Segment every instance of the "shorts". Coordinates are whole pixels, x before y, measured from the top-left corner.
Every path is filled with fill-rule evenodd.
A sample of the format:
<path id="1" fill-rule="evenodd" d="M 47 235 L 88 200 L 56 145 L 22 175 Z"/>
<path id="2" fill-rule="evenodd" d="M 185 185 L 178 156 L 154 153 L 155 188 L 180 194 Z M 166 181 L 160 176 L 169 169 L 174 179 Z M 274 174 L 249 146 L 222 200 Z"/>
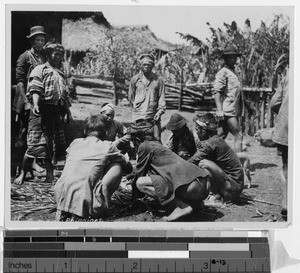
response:
<path id="1" fill-rule="evenodd" d="M 31 158 L 49 158 L 49 155 L 47 145 L 39 144 L 41 145 L 32 145 L 28 146 L 26 152 L 26 156 L 30 157 Z"/>

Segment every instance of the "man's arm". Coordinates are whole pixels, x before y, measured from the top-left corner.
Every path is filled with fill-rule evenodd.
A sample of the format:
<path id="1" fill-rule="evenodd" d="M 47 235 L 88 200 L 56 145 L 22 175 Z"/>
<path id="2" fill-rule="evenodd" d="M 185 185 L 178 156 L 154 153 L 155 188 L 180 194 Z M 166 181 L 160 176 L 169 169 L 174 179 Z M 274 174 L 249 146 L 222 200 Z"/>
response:
<path id="1" fill-rule="evenodd" d="M 216 76 L 213 88 L 214 97 L 217 110 L 217 117 L 221 120 L 225 119 L 224 118 L 224 114 L 222 104 L 221 94 L 227 86 L 227 78 L 223 70 L 220 70 L 216 75 Z"/>
<path id="2" fill-rule="evenodd" d="M 274 111 L 277 115 L 279 111 L 283 100 L 283 90 L 282 81 L 281 81 L 277 89 L 270 102 L 270 106 L 273 111 Z"/>
<path id="3" fill-rule="evenodd" d="M 201 160 L 206 159 L 209 157 L 209 150 L 207 145 L 203 145 L 199 148 L 197 148 L 197 150 L 195 154 L 187 161 L 191 163 L 192 163 L 196 165 L 198 165 Z"/>
<path id="4" fill-rule="evenodd" d="M 29 68 L 28 57 L 27 59 L 26 53 L 24 53 L 19 56 L 19 57 L 16 64 L 16 79 L 17 85 L 20 83 L 22 83 L 22 85 L 20 85 L 21 89 L 23 85 L 24 89 L 25 91 L 26 80 L 27 82 L 27 75 Z M 25 92 L 24 93 L 25 95 Z"/>
<path id="5" fill-rule="evenodd" d="M 136 89 L 135 91 L 135 77 L 134 77 L 130 80 L 128 94 L 128 99 L 132 107 L 133 107 L 134 103 L 135 93 Z"/>
<path id="6" fill-rule="evenodd" d="M 159 95 L 158 106 L 157 111 L 154 117 L 154 121 L 155 119 L 156 121 L 160 119 L 161 115 L 165 113 L 166 108 L 165 91 L 165 87 L 164 80 L 161 78 L 159 78 Z"/>

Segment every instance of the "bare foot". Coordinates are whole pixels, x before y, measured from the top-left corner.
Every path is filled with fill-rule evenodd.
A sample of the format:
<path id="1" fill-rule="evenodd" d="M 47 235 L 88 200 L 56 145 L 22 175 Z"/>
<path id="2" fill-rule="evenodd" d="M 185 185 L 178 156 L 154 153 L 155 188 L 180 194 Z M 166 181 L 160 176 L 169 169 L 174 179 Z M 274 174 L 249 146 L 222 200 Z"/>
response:
<path id="1" fill-rule="evenodd" d="M 212 207 L 216 207 L 216 208 L 224 206 L 223 205 L 223 203 L 220 196 L 211 194 L 204 200 L 204 205 L 207 206 Z"/>
<path id="2" fill-rule="evenodd" d="M 14 180 L 14 184 L 21 185 L 24 183 L 25 175 L 25 174 L 21 172 L 21 174 Z"/>
<path id="3" fill-rule="evenodd" d="M 46 176 L 45 181 L 44 179 L 43 183 L 53 183 L 55 180 L 54 176 L 52 175 L 48 176 Z"/>
<path id="4" fill-rule="evenodd" d="M 102 188 L 101 186 L 99 193 L 95 194 L 95 198 L 98 202 L 97 206 L 94 207 L 94 212 L 97 216 L 98 217 L 105 217 L 107 214 L 108 210 L 108 206 L 107 206 L 105 198 L 102 192 Z"/>
<path id="5" fill-rule="evenodd" d="M 170 222 L 171 221 L 175 221 L 179 219 L 192 213 L 193 210 L 191 206 L 188 206 L 184 208 L 178 208 L 180 207 L 175 208 L 173 212 L 168 216 L 167 217 L 163 217 L 163 220 Z"/>

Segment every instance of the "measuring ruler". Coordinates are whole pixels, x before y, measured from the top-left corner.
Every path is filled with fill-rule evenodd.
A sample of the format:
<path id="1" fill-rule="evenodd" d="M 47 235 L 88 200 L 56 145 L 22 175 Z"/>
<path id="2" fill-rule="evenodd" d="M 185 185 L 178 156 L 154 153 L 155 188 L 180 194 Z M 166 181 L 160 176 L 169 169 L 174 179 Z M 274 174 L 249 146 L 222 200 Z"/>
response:
<path id="1" fill-rule="evenodd" d="M 185 231 L 140 231 L 118 230 L 51 230 L 25 231 L 4 231 L 4 261 L 3 272 L 117 272 L 123 273 L 136 272 L 166 272 L 170 273 L 175 272 L 181 273 L 186 272 L 237 272 L 242 273 L 271 272 L 270 265 L 270 255 L 268 238 L 263 236 L 258 232 L 251 234 L 247 232 L 231 232 L 201 231 L 195 232 Z"/>

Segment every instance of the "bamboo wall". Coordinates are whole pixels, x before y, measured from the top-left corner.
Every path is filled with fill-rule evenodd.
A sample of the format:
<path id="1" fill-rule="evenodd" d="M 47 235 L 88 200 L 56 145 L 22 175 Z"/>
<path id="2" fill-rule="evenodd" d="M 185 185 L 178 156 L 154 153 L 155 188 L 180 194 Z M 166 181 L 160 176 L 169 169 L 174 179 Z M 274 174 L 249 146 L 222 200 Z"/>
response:
<path id="1" fill-rule="evenodd" d="M 167 109 L 176 109 L 179 111 L 206 112 L 214 112 L 216 109 L 214 98 L 212 92 L 213 83 L 205 83 L 201 84 L 195 84 L 186 86 L 166 84 L 166 101 Z M 102 104 L 105 100 L 109 100 L 117 104 L 124 94 L 126 95 L 128 91 L 128 85 L 114 81 L 110 79 L 103 80 L 98 78 L 93 78 L 73 77 L 72 82 L 73 88 L 75 95 L 79 102 L 84 103 Z M 255 110 L 255 115 L 251 115 L 251 110 L 250 112 L 246 106 L 241 123 L 244 132 L 253 135 L 259 130 L 265 128 L 269 128 L 274 126 L 274 115 L 269 106 L 272 95 L 271 88 L 243 87 L 243 91 L 244 97 L 250 101 L 251 108 Z"/>

